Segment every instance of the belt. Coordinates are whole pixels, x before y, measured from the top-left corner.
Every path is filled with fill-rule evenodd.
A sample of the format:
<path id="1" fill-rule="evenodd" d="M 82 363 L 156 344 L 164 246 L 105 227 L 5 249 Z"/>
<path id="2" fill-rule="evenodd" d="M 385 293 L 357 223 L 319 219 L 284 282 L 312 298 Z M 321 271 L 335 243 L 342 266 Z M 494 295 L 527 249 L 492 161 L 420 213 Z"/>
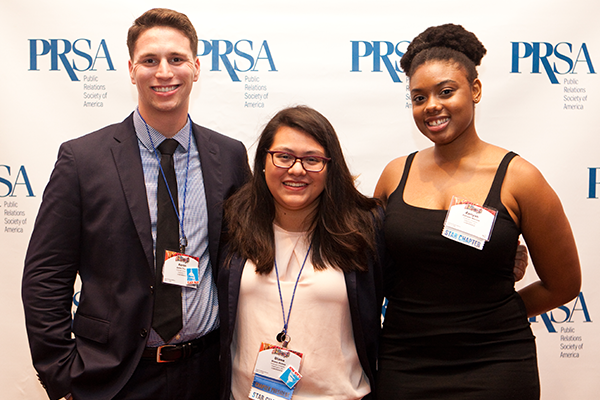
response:
<path id="1" fill-rule="evenodd" d="M 142 358 L 154 360 L 158 363 L 174 362 L 178 360 L 187 358 L 203 350 L 209 346 L 219 341 L 219 328 L 201 337 L 188 342 L 169 345 L 169 344 L 156 347 L 146 347 L 142 354 Z"/>

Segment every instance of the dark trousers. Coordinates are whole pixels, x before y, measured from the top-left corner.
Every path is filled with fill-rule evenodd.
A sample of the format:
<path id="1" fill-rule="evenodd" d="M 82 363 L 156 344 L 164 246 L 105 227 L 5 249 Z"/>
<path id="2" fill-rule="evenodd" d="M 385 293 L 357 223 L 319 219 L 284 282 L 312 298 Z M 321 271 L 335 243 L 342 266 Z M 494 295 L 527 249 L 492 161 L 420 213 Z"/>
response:
<path id="1" fill-rule="evenodd" d="M 217 341 L 189 358 L 170 363 L 160 363 L 147 359 L 142 359 L 131 378 L 113 400 L 210 400 L 219 398 L 219 342 Z"/>

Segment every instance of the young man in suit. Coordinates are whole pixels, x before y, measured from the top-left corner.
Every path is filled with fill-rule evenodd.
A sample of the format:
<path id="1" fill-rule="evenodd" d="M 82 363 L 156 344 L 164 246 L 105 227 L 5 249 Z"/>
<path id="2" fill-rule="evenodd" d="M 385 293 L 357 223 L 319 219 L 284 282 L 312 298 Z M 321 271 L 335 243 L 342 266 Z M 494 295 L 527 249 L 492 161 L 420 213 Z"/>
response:
<path id="1" fill-rule="evenodd" d="M 222 202 L 246 181 L 250 173 L 244 144 L 193 123 L 188 115 L 190 92 L 199 75 L 200 65 L 197 55 L 198 40 L 194 27 L 185 15 L 168 9 L 153 9 L 139 16 L 128 32 L 130 78 L 138 91 L 138 108 L 123 121 L 61 145 L 56 165 L 46 188 L 26 257 L 22 291 L 28 335 L 34 366 L 50 398 L 99 399 L 164 399 L 217 398 L 219 382 L 218 371 L 218 304 L 215 284 L 217 260 L 222 228 Z M 198 259 L 195 279 L 172 284 L 165 282 L 162 276 L 177 275 L 175 260 L 165 249 L 181 253 L 183 260 Z M 176 224 L 175 243 L 161 244 L 161 190 L 170 192 L 165 210 L 170 207 Z M 71 319 L 72 287 L 78 274 L 82 284 L 77 314 Z M 162 150 L 165 139 L 174 139 L 174 151 L 168 168 L 162 158 L 172 150 Z M 159 294 L 174 289 L 176 302 L 164 303 Z M 166 183 L 169 167 L 174 171 L 175 187 Z M 161 322 L 166 317 L 175 321 Z"/>

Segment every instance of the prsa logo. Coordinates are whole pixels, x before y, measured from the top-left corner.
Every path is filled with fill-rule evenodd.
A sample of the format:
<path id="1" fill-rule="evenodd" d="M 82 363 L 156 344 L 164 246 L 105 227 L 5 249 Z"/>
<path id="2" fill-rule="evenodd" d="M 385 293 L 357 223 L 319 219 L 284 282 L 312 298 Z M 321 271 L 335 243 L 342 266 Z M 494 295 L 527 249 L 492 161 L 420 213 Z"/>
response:
<path id="1" fill-rule="evenodd" d="M 203 50 L 199 50 L 198 57 L 211 56 L 211 67 L 210 71 L 220 71 L 221 64 L 224 66 L 230 78 L 234 82 L 240 82 L 237 72 L 254 72 L 259 71 L 259 67 L 268 66 L 268 71 L 277 72 L 272 53 L 269 47 L 267 40 L 263 40 L 260 46 L 255 46 L 252 40 L 242 39 L 234 43 L 228 40 L 199 40 L 199 47 L 203 46 Z"/>
<path id="2" fill-rule="evenodd" d="M 598 199 L 597 190 L 597 186 L 600 185 L 600 181 L 598 181 L 597 176 L 600 175 L 597 171 L 600 171 L 600 167 L 590 167 L 588 168 L 589 174 L 589 182 L 588 199 Z"/>
<path id="3" fill-rule="evenodd" d="M 559 84 L 558 75 L 575 74 L 587 68 L 588 74 L 596 74 L 586 43 L 582 43 L 578 48 L 567 42 L 561 42 L 555 45 L 545 42 L 512 42 L 512 50 L 511 73 L 520 73 L 521 61 L 527 59 L 531 62 L 531 74 L 540 74 L 540 66 L 542 67 L 552 84 Z"/>
<path id="4" fill-rule="evenodd" d="M 410 41 L 401 41 L 395 44 L 387 41 L 351 41 L 352 55 L 352 67 L 351 72 L 362 72 L 360 69 L 360 59 L 372 60 L 372 68 L 371 72 L 382 72 L 382 64 L 395 83 L 403 83 L 398 74 L 403 72 L 399 66 L 399 59 L 403 56 Z M 390 60 L 390 56 L 396 59 Z"/>
<path id="5" fill-rule="evenodd" d="M 588 308 L 585 301 L 583 292 L 581 292 L 575 299 L 570 306 L 567 304 L 559 307 L 549 312 L 541 314 L 541 315 L 529 318 L 530 323 L 539 323 L 539 317 L 549 333 L 558 333 L 555 325 L 568 324 L 579 322 L 592 322 Z"/>
<path id="6" fill-rule="evenodd" d="M 35 197 L 24 165 L 20 166 L 17 171 L 9 165 L 0 165 L 0 198 L 7 197 L 17 197 L 16 191 L 18 187 L 23 187 L 26 191 L 26 197 Z"/>
<path id="7" fill-rule="evenodd" d="M 38 62 L 40 58 L 49 59 L 50 66 L 49 71 L 61 71 L 61 64 L 68 75 L 71 81 L 79 81 L 76 72 L 96 71 L 99 63 L 106 64 L 107 71 L 115 71 L 114 65 L 111 58 L 105 39 L 101 40 L 98 46 L 92 46 L 92 40 L 81 38 L 72 42 L 66 39 L 29 39 L 30 61 L 29 71 L 39 71 Z"/>

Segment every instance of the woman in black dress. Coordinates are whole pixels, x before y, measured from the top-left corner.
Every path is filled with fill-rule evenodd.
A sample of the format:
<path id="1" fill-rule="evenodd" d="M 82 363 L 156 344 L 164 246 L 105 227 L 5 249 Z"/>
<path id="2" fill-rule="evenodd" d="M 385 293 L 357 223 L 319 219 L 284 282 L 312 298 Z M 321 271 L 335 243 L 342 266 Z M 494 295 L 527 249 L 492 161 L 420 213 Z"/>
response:
<path id="1" fill-rule="evenodd" d="M 380 348 L 378 393 L 382 399 L 537 399 L 540 395 L 535 343 L 527 317 L 545 312 L 573 299 L 580 290 L 580 266 L 572 232 L 558 197 L 535 167 L 515 154 L 480 140 L 474 125 L 474 106 L 481 100 L 482 88 L 476 69 L 486 51 L 476 36 L 457 25 L 448 24 L 427 29 L 412 41 L 400 63 L 409 78 L 414 120 L 420 131 L 433 142 L 433 147 L 394 160 L 385 168 L 374 194 L 387 203 L 385 226 L 386 244 L 395 263 L 386 273 L 385 294 L 389 301 Z M 517 292 L 514 288 L 513 265 L 520 233 L 524 237 L 540 280 Z"/>

